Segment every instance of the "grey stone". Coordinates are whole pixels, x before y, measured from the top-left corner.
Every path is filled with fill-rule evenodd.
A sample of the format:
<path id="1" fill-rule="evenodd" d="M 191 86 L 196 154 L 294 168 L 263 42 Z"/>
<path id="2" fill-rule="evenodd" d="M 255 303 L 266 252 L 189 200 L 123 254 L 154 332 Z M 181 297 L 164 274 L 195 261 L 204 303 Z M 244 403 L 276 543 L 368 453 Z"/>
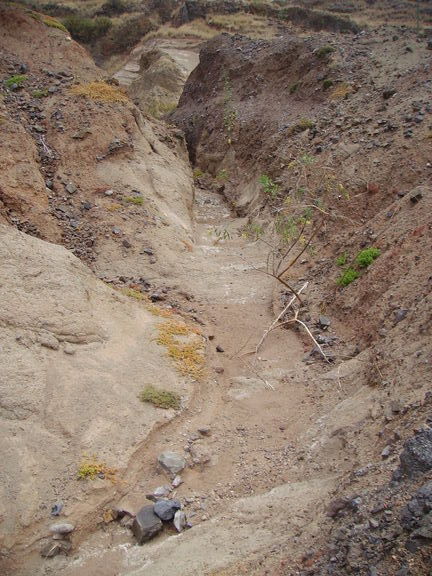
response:
<path id="1" fill-rule="evenodd" d="M 408 439 L 404 446 L 404 449 L 400 455 L 400 469 L 403 475 L 412 478 L 418 475 L 418 474 L 426 472 L 432 469 L 432 429 L 427 429 L 420 432 L 412 438 Z"/>
<path id="2" fill-rule="evenodd" d="M 49 531 L 54 534 L 68 534 L 72 532 L 75 528 L 74 524 L 68 523 L 55 523 L 57 524 L 53 524 L 49 527 Z"/>
<path id="3" fill-rule="evenodd" d="M 394 314 L 395 314 L 395 322 L 398 323 L 404 319 L 407 315 L 409 310 L 407 309 L 402 308 L 397 310 L 396 310 Z"/>
<path id="4" fill-rule="evenodd" d="M 162 529 L 163 525 L 161 520 L 154 512 L 153 505 L 141 507 L 132 524 L 132 532 L 140 545 L 156 536 Z"/>
<path id="5" fill-rule="evenodd" d="M 392 451 L 391 446 L 387 445 L 382 451 L 381 453 L 381 457 L 384 459 L 388 458 L 390 455 Z"/>
<path id="6" fill-rule="evenodd" d="M 321 328 L 325 329 L 329 327 L 331 324 L 331 320 L 327 316 L 321 315 L 323 316 L 320 316 L 318 321 Z"/>
<path id="7" fill-rule="evenodd" d="M 177 500 L 160 500 L 155 503 L 153 508 L 154 512 L 161 520 L 165 521 L 169 521 L 173 519 L 175 515 L 176 511 L 181 510 L 181 503 Z"/>
<path id="8" fill-rule="evenodd" d="M 158 461 L 164 470 L 173 475 L 180 473 L 187 465 L 185 458 L 177 453 L 170 451 L 165 451 L 158 456 Z"/>
<path id="9" fill-rule="evenodd" d="M 175 527 L 178 532 L 181 532 L 188 526 L 186 514 L 181 510 L 177 510 L 174 517 L 174 521 L 173 522 Z"/>
<path id="10" fill-rule="evenodd" d="M 179 487 L 183 482 L 183 481 L 180 475 L 176 475 L 173 481 L 172 482 L 172 487 L 175 488 Z"/>
<path id="11" fill-rule="evenodd" d="M 72 182 L 68 182 L 66 186 L 65 187 L 66 192 L 67 192 L 70 194 L 74 194 L 77 190 L 77 186 Z"/>

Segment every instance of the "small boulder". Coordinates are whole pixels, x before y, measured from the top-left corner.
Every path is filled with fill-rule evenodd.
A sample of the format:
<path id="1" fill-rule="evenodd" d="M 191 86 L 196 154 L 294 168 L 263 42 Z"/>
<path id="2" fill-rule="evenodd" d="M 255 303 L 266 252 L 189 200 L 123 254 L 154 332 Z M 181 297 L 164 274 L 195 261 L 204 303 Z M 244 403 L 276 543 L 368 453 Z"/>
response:
<path id="1" fill-rule="evenodd" d="M 427 472 L 432 469 L 432 429 L 429 428 L 421 431 L 416 435 L 407 440 L 404 446 L 404 449 L 400 455 L 400 470 L 403 475 L 412 478 L 421 473 Z"/>
<path id="2" fill-rule="evenodd" d="M 49 531 L 54 534 L 60 534 L 65 535 L 71 533 L 75 528 L 74 524 L 68 523 L 55 523 L 57 524 L 53 524 L 49 527 Z"/>
<path id="3" fill-rule="evenodd" d="M 163 525 L 161 520 L 154 512 L 152 504 L 141 508 L 134 519 L 132 526 L 132 532 L 140 545 L 156 536 L 162 529 Z"/>
<path id="4" fill-rule="evenodd" d="M 165 471 L 173 475 L 177 475 L 186 467 L 187 463 L 184 457 L 175 452 L 169 451 L 165 451 L 158 456 L 158 461 L 159 463 Z"/>
<path id="5" fill-rule="evenodd" d="M 154 512 L 161 520 L 165 521 L 169 521 L 173 520 L 176 512 L 181 509 L 181 503 L 177 500 L 160 500 L 155 503 L 153 508 Z"/>

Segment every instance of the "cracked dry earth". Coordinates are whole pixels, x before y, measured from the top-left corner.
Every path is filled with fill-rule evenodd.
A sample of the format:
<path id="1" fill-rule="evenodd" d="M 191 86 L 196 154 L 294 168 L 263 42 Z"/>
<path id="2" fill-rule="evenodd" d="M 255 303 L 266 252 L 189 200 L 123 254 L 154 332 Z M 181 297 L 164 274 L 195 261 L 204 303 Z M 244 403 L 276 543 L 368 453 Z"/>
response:
<path id="1" fill-rule="evenodd" d="M 175 574 L 205 573 L 210 565 L 213 569 L 244 557 L 246 551 L 257 553 L 272 546 L 279 550 L 283 542 L 278 540 L 288 528 L 296 539 L 304 531 L 315 532 L 313 506 L 319 505 L 336 480 L 334 473 L 297 484 L 303 478 L 297 463 L 303 459 L 301 437 L 310 422 L 316 420 L 320 407 L 306 385 L 309 371 L 315 369 L 301 362 L 305 353 L 312 345 L 298 333 L 286 330 L 270 334 L 256 358 L 251 352 L 273 319 L 273 280 L 254 268 L 264 266 L 267 253 L 265 245 L 242 238 L 240 231 L 245 221 L 232 215 L 223 198 L 217 193 L 197 189 L 194 207 L 196 243 L 183 256 L 182 265 L 173 281 L 193 296 L 193 303 L 205 325 L 203 330 L 208 339 L 208 377 L 196 387 L 191 403 L 181 415 L 153 432 L 137 449 L 127 470 L 118 485 L 111 504 L 135 511 L 145 504 L 145 495 L 168 480 L 156 465 L 158 453 L 167 449 L 188 453 L 196 463 L 181 475 L 184 481 L 175 494 L 185 505 L 185 510 L 194 528 L 179 536 L 163 534 L 143 547 L 136 547 L 129 530 L 114 523 L 80 533 L 80 544 L 73 556 L 56 558 L 44 563 L 34 554 L 33 574 L 50 574 L 60 570 L 65 575 L 126 574 L 165 574 L 175 566 Z M 272 509 L 274 497 L 264 493 L 287 482 L 295 482 L 276 489 L 278 506 L 286 510 L 275 520 Z M 195 553 L 171 552 L 179 546 L 192 546 Z M 211 428 L 208 437 L 197 434 L 198 428 Z M 214 230 L 228 231 L 224 240 Z M 276 528 L 281 520 L 284 530 Z M 28 567 L 20 574 L 28 574 Z"/>

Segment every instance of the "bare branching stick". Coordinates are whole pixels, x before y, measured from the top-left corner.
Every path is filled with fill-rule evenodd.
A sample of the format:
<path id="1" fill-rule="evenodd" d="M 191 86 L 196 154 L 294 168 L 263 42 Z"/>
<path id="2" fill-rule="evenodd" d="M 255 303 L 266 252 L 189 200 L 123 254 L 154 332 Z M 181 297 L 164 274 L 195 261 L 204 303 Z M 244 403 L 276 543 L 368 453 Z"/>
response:
<path id="1" fill-rule="evenodd" d="M 301 324 L 308 334 L 323 357 L 328 363 L 330 362 L 327 356 L 324 352 L 322 348 L 314 337 L 313 335 L 307 326 L 304 322 L 295 317 L 295 322 Z"/>
<path id="2" fill-rule="evenodd" d="M 265 339 L 270 332 L 275 328 L 279 321 L 285 314 L 292 305 L 296 299 L 296 296 L 293 296 L 277 317 L 272 323 L 266 330 L 260 340 L 255 349 L 255 354 L 257 354 Z M 306 283 L 298 290 L 298 295 L 308 286 L 308 282 L 304 282 Z"/>

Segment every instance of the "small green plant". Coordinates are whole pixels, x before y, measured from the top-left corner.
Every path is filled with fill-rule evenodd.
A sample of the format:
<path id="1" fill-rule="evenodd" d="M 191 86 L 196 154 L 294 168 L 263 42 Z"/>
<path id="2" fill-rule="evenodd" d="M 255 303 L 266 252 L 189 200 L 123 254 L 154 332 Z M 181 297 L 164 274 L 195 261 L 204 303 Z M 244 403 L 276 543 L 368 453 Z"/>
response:
<path id="1" fill-rule="evenodd" d="M 173 392 L 168 391 L 163 389 L 159 389 L 151 385 L 147 385 L 144 389 L 140 394 L 140 400 L 143 402 L 150 403 L 159 408 L 165 409 L 169 409 L 171 408 L 177 410 L 181 407 L 181 400 L 179 395 Z"/>
<path id="2" fill-rule="evenodd" d="M 232 238 L 231 233 L 225 228 L 215 228 L 212 232 L 216 237 L 216 239 L 215 244 L 216 244 L 224 240 L 224 241 L 229 240 Z"/>
<path id="3" fill-rule="evenodd" d="M 326 45 L 317 50 L 316 54 L 318 58 L 322 59 L 334 52 L 335 52 L 335 48 L 333 46 L 327 45 Z"/>
<path id="4" fill-rule="evenodd" d="M 333 81 L 330 79 L 325 79 L 323 82 L 323 89 L 326 90 L 333 86 Z"/>
<path id="5" fill-rule="evenodd" d="M 376 259 L 380 256 L 381 252 L 378 248 L 372 248 L 365 249 L 359 252 L 356 258 L 356 262 L 360 268 L 367 268 Z"/>
<path id="6" fill-rule="evenodd" d="M 193 171 L 193 176 L 194 180 L 196 180 L 200 178 L 204 175 L 204 173 L 201 169 L 197 168 L 196 167 Z"/>
<path id="7" fill-rule="evenodd" d="M 84 455 L 82 460 L 78 467 L 77 476 L 78 480 L 93 480 L 97 477 L 105 478 L 114 482 L 116 474 L 116 470 L 107 466 L 105 462 L 98 460 L 95 455 L 87 456 L 89 455 Z"/>
<path id="8" fill-rule="evenodd" d="M 24 84 L 28 76 L 24 75 L 14 75 L 5 80 L 5 84 L 6 88 L 11 89 L 21 88 Z"/>
<path id="9" fill-rule="evenodd" d="M 299 87 L 299 82 L 292 84 L 289 89 L 289 93 L 292 94 L 293 94 L 297 91 Z"/>
<path id="10" fill-rule="evenodd" d="M 346 269 L 339 277 L 337 280 L 337 284 L 341 286 L 347 286 L 357 279 L 359 276 L 359 272 L 355 270 L 356 269 L 350 267 L 350 268 Z"/>
<path id="11" fill-rule="evenodd" d="M 127 196 L 126 198 L 125 196 L 125 201 L 131 204 L 138 205 L 140 206 L 144 204 L 144 199 L 140 196 Z"/>
<path id="12" fill-rule="evenodd" d="M 216 179 L 220 181 L 227 181 L 229 177 L 228 171 L 224 169 L 223 169 L 219 171 L 216 176 Z"/>
<path id="13" fill-rule="evenodd" d="M 300 133 L 315 126 L 315 122 L 311 120 L 306 118 L 302 118 L 295 124 L 290 127 L 287 132 L 288 135 L 291 135 Z"/>
<path id="14" fill-rule="evenodd" d="M 336 265 L 340 267 L 342 267 L 346 265 L 348 257 L 348 253 L 344 252 L 336 258 Z"/>
<path id="15" fill-rule="evenodd" d="M 48 90 L 46 89 L 37 89 L 33 91 L 32 94 L 33 97 L 38 99 L 43 98 L 48 96 Z"/>
<path id="16" fill-rule="evenodd" d="M 261 238 L 264 234 L 264 229 L 263 225 L 255 222 L 250 222 L 242 228 L 240 233 L 242 237 L 246 239 L 250 239 L 255 241 Z"/>
<path id="17" fill-rule="evenodd" d="M 272 199 L 276 198 L 279 193 L 280 189 L 279 185 L 271 179 L 268 175 L 264 174 L 260 176 L 259 181 L 266 195 L 270 196 Z"/>

